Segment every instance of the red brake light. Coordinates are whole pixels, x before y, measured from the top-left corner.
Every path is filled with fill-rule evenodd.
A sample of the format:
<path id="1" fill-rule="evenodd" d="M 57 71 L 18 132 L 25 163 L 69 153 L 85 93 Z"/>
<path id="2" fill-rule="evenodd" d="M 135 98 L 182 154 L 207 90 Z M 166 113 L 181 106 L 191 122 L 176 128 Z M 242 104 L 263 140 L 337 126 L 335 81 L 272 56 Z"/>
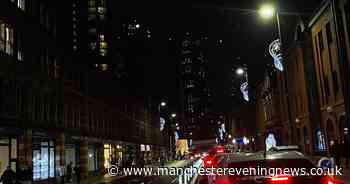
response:
<path id="1" fill-rule="evenodd" d="M 214 158 L 209 156 L 208 157 L 204 159 L 204 166 L 207 168 L 214 167 L 215 163 Z"/>
<path id="2" fill-rule="evenodd" d="M 270 182 L 268 183 L 275 184 L 289 184 L 290 182 L 290 177 L 286 176 L 275 176 L 271 178 L 270 177 Z"/>
<path id="3" fill-rule="evenodd" d="M 287 177 L 275 177 L 271 178 L 271 181 L 287 181 L 290 179 Z"/>
<path id="4" fill-rule="evenodd" d="M 216 153 L 224 153 L 224 149 L 222 148 L 218 148 L 216 151 Z"/>
<path id="5" fill-rule="evenodd" d="M 213 164 L 212 163 L 212 160 L 206 160 L 205 163 L 209 165 Z"/>
<path id="6" fill-rule="evenodd" d="M 342 183 L 331 178 L 326 178 L 324 181 L 326 181 L 322 183 L 326 184 L 340 184 Z"/>

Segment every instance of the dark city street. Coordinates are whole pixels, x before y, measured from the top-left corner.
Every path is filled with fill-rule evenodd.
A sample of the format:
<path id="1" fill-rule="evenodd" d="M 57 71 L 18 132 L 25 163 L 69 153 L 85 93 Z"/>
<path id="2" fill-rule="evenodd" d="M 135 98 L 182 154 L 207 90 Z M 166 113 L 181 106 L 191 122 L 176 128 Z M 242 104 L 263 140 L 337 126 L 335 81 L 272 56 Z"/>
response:
<path id="1" fill-rule="evenodd" d="M 179 0 L 175 1 L 63 0 L 0 0 L 0 184 L 350 184 L 350 0 Z"/>

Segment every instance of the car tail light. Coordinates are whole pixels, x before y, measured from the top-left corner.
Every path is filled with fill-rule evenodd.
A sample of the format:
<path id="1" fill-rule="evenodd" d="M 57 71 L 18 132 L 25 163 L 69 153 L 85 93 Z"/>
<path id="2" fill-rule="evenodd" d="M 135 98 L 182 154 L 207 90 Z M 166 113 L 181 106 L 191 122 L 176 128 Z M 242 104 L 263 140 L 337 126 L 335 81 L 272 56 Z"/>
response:
<path id="1" fill-rule="evenodd" d="M 207 168 L 214 167 L 215 165 L 215 161 L 213 157 L 209 156 L 205 158 L 204 161 L 204 166 Z"/>
<path id="2" fill-rule="evenodd" d="M 290 183 L 291 178 L 288 176 L 276 176 L 269 178 L 269 182 L 267 183 L 272 184 L 290 184 L 291 182 Z"/>
<path id="3" fill-rule="evenodd" d="M 342 184 L 342 182 L 341 182 L 329 177 L 327 177 L 326 179 L 325 177 L 323 184 Z"/>
<path id="4" fill-rule="evenodd" d="M 224 153 L 224 149 L 222 148 L 220 148 L 216 150 L 216 153 Z"/>
<path id="5" fill-rule="evenodd" d="M 226 176 L 221 176 L 220 178 L 219 176 L 215 182 L 215 184 L 232 184 L 232 183 L 228 177 Z"/>

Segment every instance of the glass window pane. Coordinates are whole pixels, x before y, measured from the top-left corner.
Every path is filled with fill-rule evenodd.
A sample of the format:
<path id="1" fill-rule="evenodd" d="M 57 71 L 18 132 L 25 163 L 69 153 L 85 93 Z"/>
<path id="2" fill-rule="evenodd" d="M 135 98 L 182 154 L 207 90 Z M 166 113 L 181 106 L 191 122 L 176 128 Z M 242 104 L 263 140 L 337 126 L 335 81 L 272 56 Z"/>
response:
<path id="1" fill-rule="evenodd" d="M 40 179 L 46 179 L 48 178 L 49 164 L 49 157 L 48 148 L 44 147 L 42 147 L 41 150 L 41 158 L 40 162 L 41 167 L 40 172 Z"/>
<path id="2" fill-rule="evenodd" d="M 33 150 L 33 180 L 39 180 L 40 178 L 40 150 Z"/>
<path id="3" fill-rule="evenodd" d="M 50 162 L 49 175 L 51 178 L 55 176 L 55 157 L 54 148 L 50 148 Z"/>
<path id="4" fill-rule="evenodd" d="M 9 144 L 9 139 L 7 138 L 0 138 L 0 144 Z"/>
<path id="5" fill-rule="evenodd" d="M 15 139 L 11 139 L 11 159 L 16 159 L 17 157 L 17 140 Z"/>

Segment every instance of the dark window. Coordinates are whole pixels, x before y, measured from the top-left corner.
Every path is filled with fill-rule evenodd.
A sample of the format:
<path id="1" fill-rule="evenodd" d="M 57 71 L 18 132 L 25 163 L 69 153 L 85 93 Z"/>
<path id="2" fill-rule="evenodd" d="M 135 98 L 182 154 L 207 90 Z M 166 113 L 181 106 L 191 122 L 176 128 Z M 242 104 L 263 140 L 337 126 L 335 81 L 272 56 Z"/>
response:
<path id="1" fill-rule="evenodd" d="M 328 45 L 332 43 L 333 41 L 333 37 L 331 29 L 330 23 L 327 23 L 326 27 L 327 41 Z"/>
<path id="2" fill-rule="evenodd" d="M 350 1 L 346 1 L 348 2 L 346 3 L 344 8 L 345 8 L 346 17 L 347 29 L 348 39 L 349 39 L 348 41 L 350 42 Z"/>
<path id="3" fill-rule="evenodd" d="M 335 71 L 332 72 L 333 84 L 335 94 L 338 94 L 339 90 L 339 84 L 338 83 L 337 72 Z"/>
<path id="4" fill-rule="evenodd" d="M 318 34 L 318 38 L 319 48 L 321 52 L 324 48 L 323 37 L 322 36 L 322 32 L 321 30 Z"/>
<path id="5" fill-rule="evenodd" d="M 326 103 L 328 103 L 328 98 L 330 95 L 329 82 L 327 77 L 325 75 L 324 80 L 324 85 L 326 97 Z"/>

